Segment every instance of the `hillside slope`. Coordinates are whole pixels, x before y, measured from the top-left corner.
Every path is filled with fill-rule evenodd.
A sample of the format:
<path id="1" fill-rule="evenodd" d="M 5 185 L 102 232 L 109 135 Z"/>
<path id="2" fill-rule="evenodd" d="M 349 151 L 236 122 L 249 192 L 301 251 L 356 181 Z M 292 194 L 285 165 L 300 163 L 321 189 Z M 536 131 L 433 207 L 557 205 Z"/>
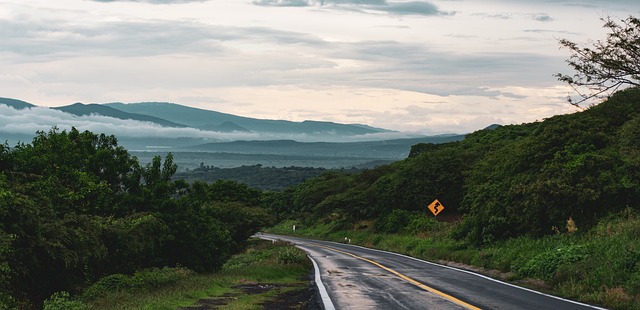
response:
<path id="1" fill-rule="evenodd" d="M 640 309 L 640 125 L 640 87 L 619 92 L 606 101 L 583 112 L 551 117 L 545 121 L 519 125 L 502 126 L 469 134 L 463 141 L 444 144 L 420 144 L 413 146 L 409 159 L 352 175 L 328 173 L 288 189 L 273 199 L 272 209 L 282 222 L 272 231 L 289 234 L 292 225 L 299 225 L 296 234 L 341 241 L 346 235 L 355 244 L 382 249 L 469 269 L 566 298 L 613 309 Z M 445 209 L 435 218 L 426 207 L 437 198 Z"/>
<path id="2" fill-rule="evenodd" d="M 98 104 L 88 104 L 76 103 L 71 105 L 51 108 L 78 116 L 82 116 L 94 114 L 126 120 L 134 120 L 153 123 L 167 127 L 172 127 L 183 128 L 188 126 L 156 117 L 125 112 L 106 106 Z"/>
<path id="3" fill-rule="evenodd" d="M 611 99 L 583 112 L 552 117 L 541 122 L 519 125 L 500 126 L 492 130 L 486 129 L 468 135 L 463 141 L 440 144 L 420 144 L 413 146 L 409 159 L 354 175 L 329 174 L 308 181 L 284 193 L 283 203 L 273 207 L 282 212 L 303 214 L 306 221 L 329 220 L 351 225 L 361 220 L 385 218 L 396 211 L 424 211 L 429 202 L 437 198 L 446 206 L 446 215 L 464 215 L 464 221 L 457 231 L 457 236 L 479 245 L 522 235 L 540 236 L 555 233 L 553 227 L 564 227 L 569 219 L 586 229 L 593 226 L 601 218 L 628 208 L 640 210 L 640 89 L 634 88 L 615 94 Z"/>
<path id="4" fill-rule="evenodd" d="M 22 109 L 35 107 L 36 106 L 32 104 L 21 100 L 0 97 L 0 104 L 4 104 L 8 106 L 18 110 Z"/>

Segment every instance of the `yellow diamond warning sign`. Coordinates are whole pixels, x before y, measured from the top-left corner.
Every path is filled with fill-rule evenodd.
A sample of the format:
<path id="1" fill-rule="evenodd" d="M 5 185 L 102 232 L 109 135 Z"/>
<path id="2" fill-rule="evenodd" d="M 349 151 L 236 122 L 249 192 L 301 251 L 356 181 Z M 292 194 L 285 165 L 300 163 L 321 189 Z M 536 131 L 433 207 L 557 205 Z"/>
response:
<path id="1" fill-rule="evenodd" d="M 431 212 L 436 216 L 444 209 L 444 206 L 437 200 L 439 199 L 435 199 L 428 207 Z"/>

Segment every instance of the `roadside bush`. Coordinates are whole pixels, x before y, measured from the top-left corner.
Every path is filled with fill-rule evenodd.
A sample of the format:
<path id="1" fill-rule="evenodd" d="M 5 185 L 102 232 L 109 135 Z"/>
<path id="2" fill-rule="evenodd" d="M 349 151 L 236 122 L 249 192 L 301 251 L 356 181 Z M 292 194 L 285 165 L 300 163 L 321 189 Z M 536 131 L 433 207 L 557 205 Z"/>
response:
<path id="1" fill-rule="evenodd" d="M 87 305 L 80 301 L 74 300 L 71 299 L 69 293 L 65 291 L 60 291 L 62 292 L 57 292 L 53 294 L 50 298 L 44 301 L 43 310 L 88 310 L 89 308 Z"/>
<path id="2" fill-rule="evenodd" d="M 115 274 L 104 277 L 86 289 L 83 295 L 84 298 L 90 300 L 110 292 L 120 291 L 129 288 L 130 286 L 128 282 L 129 277 L 127 275 L 119 274 Z"/>
<path id="3" fill-rule="evenodd" d="M 385 216 L 379 218 L 375 220 L 374 225 L 376 232 L 387 233 L 397 233 L 407 227 L 411 221 L 413 213 L 405 210 L 398 209 L 394 209 L 393 211 Z"/>
<path id="4" fill-rule="evenodd" d="M 278 262 L 285 265 L 292 264 L 304 264 L 309 260 L 305 252 L 297 248 L 293 247 L 285 247 L 281 248 L 278 254 Z"/>
<path id="5" fill-rule="evenodd" d="M 241 255 L 236 255 L 225 263 L 221 269 L 225 271 L 242 269 L 247 267 L 253 264 L 264 260 L 273 255 L 274 252 L 262 249 L 260 251 L 251 249 Z"/>
<path id="6" fill-rule="evenodd" d="M 152 268 L 139 271 L 132 275 L 115 274 L 104 277 L 84 291 L 83 298 L 87 300 L 91 300 L 115 291 L 129 290 L 134 289 L 143 289 L 156 288 L 176 283 L 180 280 L 184 279 L 194 274 L 191 270 L 179 267 L 175 268 L 166 268 Z"/>
<path id="7" fill-rule="evenodd" d="M 413 234 L 423 234 L 426 232 L 434 231 L 437 227 L 439 230 L 443 223 L 437 221 L 435 218 L 428 216 L 423 213 L 422 214 L 418 213 L 414 213 L 408 225 L 404 230 L 406 233 Z"/>
<path id="8" fill-rule="evenodd" d="M 131 286 L 134 288 L 155 288 L 175 283 L 194 274 L 191 270 L 179 267 L 175 268 L 170 268 L 167 267 L 163 268 L 154 268 L 142 270 L 136 273 L 130 278 Z"/>
<path id="9" fill-rule="evenodd" d="M 385 216 L 378 218 L 374 223 L 374 228 L 376 232 L 383 233 L 419 234 L 434 230 L 434 219 L 426 216 L 425 213 L 408 211 L 400 209 L 394 209 L 393 211 Z"/>
<path id="10" fill-rule="evenodd" d="M 627 283 L 627 288 L 629 292 L 633 295 L 638 296 L 640 295 L 640 267 L 636 272 L 631 275 L 629 280 Z"/>
<path id="11" fill-rule="evenodd" d="M 559 268 L 565 265 L 585 260 L 589 254 L 587 246 L 583 245 L 571 245 L 569 246 L 564 246 L 540 253 L 528 261 L 516 270 L 519 275 L 523 277 L 542 278 L 540 279 L 548 280 L 552 279 Z"/>

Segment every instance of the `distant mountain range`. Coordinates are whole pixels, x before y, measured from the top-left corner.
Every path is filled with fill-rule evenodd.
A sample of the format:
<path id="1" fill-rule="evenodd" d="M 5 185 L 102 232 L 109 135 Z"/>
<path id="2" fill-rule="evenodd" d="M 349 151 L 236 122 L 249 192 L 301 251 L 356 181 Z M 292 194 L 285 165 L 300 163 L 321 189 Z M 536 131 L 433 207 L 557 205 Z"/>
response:
<path id="1" fill-rule="evenodd" d="M 174 127 L 178 128 L 191 127 L 203 130 L 222 132 L 261 132 L 309 134 L 313 135 L 328 134 L 343 136 L 361 135 L 374 133 L 391 132 L 389 130 L 357 124 L 343 124 L 331 122 L 310 121 L 296 122 L 281 120 L 269 120 L 244 117 L 209 110 L 194 108 L 172 103 L 160 102 L 126 103 L 89 104 L 77 103 L 66 106 L 51 108 L 79 116 L 92 115 L 100 115 L 125 120 L 134 120 L 154 123 L 166 127 Z M 18 110 L 37 106 L 24 101 L 7 98 L 0 98 L 0 104 L 5 104 Z"/>
<path id="2" fill-rule="evenodd" d="M 111 107 L 106 105 L 94 104 L 88 104 L 77 103 L 67 106 L 51 108 L 75 115 L 79 116 L 92 115 L 92 114 L 106 116 L 126 120 L 134 120 L 154 123 L 166 127 L 175 127 L 179 128 L 188 127 L 188 126 L 152 116 L 139 114 L 129 113 Z"/>
<path id="3" fill-rule="evenodd" d="M 134 104 L 110 103 L 105 105 L 129 113 L 146 115 L 169 120 L 192 127 L 204 130 L 219 131 L 242 131 L 282 133 L 302 133 L 315 135 L 319 134 L 350 135 L 359 135 L 384 132 L 388 132 L 389 130 L 362 125 L 344 124 L 329 122 L 310 121 L 296 122 L 280 120 L 267 120 L 244 117 L 213 111 L 189 107 L 171 103 L 159 102 L 147 102 Z"/>
<path id="4" fill-rule="evenodd" d="M 0 98 L 0 103 L 22 112 L 19 117 L 28 119 L 30 114 L 41 113 L 49 113 L 51 117 L 33 117 L 40 121 L 38 130 L 46 130 L 54 126 L 75 126 L 80 130 L 104 131 L 108 134 L 115 134 L 122 145 L 131 150 L 142 151 L 175 151 L 311 156 L 362 157 L 370 158 L 401 159 L 407 156 L 412 145 L 420 143 L 442 143 L 464 139 L 463 135 L 422 136 L 413 138 L 359 142 L 329 142 L 347 140 L 354 141 L 361 138 L 394 133 L 393 131 L 359 124 L 345 124 L 309 120 L 301 122 L 277 120 L 256 119 L 164 102 L 87 104 L 77 103 L 66 106 L 36 110 L 28 110 L 39 106 L 24 101 L 7 98 Z M 0 123 L 0 142 L 16 140 L 28 142 L 35 132 L 24 131 L 20 133 L 3 131 Z M 324 142 L 300 142 L 294 137 L 302 137 Z M 245 137 L 263 137 L 260 139 L 249 139 Z M 19 127 L 23 124 L 14 124 L 13 128 Z M 155 125 L 145 125 L 138 122 L 150 123 Z M 43 118 L 46 122 L 51 119 L 50 123 L 42 123 Z M 33 124 L 29 121 L 22 121 L 26 124 Z M 60 111 L 55 113 L 46 111 Z"/>
<path id="5" fill-rule="evenodd" d="M 12 107 L 16 109 L 22 109 L 36 107 L 36 106 L 30 103 L 23 101 L 15 99 L 7 98 L 1 98 L 0 96 L 0 104 L 4 104 L 8 106 Z"/>

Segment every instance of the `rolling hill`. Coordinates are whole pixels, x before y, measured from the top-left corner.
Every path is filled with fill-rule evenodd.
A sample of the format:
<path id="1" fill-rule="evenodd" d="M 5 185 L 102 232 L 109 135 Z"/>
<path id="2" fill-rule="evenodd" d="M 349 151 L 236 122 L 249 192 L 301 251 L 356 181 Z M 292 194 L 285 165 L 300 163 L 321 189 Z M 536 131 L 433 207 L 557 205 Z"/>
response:
<path id="1" fill-rule="evenodd" d="M 183 128 L 188 126 L 147 115 L 143 115 L 132 113 L 128 113 L 108 106 L 97 104 L 88 104 L 76 103 L 71 105 L 51 108 L 78 116 L 91 115 L 93 114 L 111 117 L 125 120 L 127 119 L 148 122 L 154 123 L 166 127 L 170 127 Z"/>
<path id="2" fill-rule="evenodd" d="M 21 100 L 0 97 L 0 104 L 2 104 L 6 105 L 15 109 L 21 110 L 22 109 L 35 107 L 36 106 L 32 104 Z"/>
<path id="3" fill-rule="evenodd" d="M 259 132 L 288 133 L 308 134 L 315 135 L 328 134 L 342 136 L 360 135 L 384 132 L 389 132 L 389 130 L 356 124 L 342 124 L 330 122 L 313 121 L 309 120 L 301 122 L 296 122 L 281 120 L 269 120 L 244 117 L 209 110 L 194 108 L 172 103 L 158 102 L 147 102 L 143 103 L 133 103 L 129 104 L 119 103 L 109 103 L 105 105 L 125 112 L 152 116 L 178 123 L 205 130 L 209 130 L 212 128 L 229 128 L 236 129 L 241 128 L 247 131 Z"/>

